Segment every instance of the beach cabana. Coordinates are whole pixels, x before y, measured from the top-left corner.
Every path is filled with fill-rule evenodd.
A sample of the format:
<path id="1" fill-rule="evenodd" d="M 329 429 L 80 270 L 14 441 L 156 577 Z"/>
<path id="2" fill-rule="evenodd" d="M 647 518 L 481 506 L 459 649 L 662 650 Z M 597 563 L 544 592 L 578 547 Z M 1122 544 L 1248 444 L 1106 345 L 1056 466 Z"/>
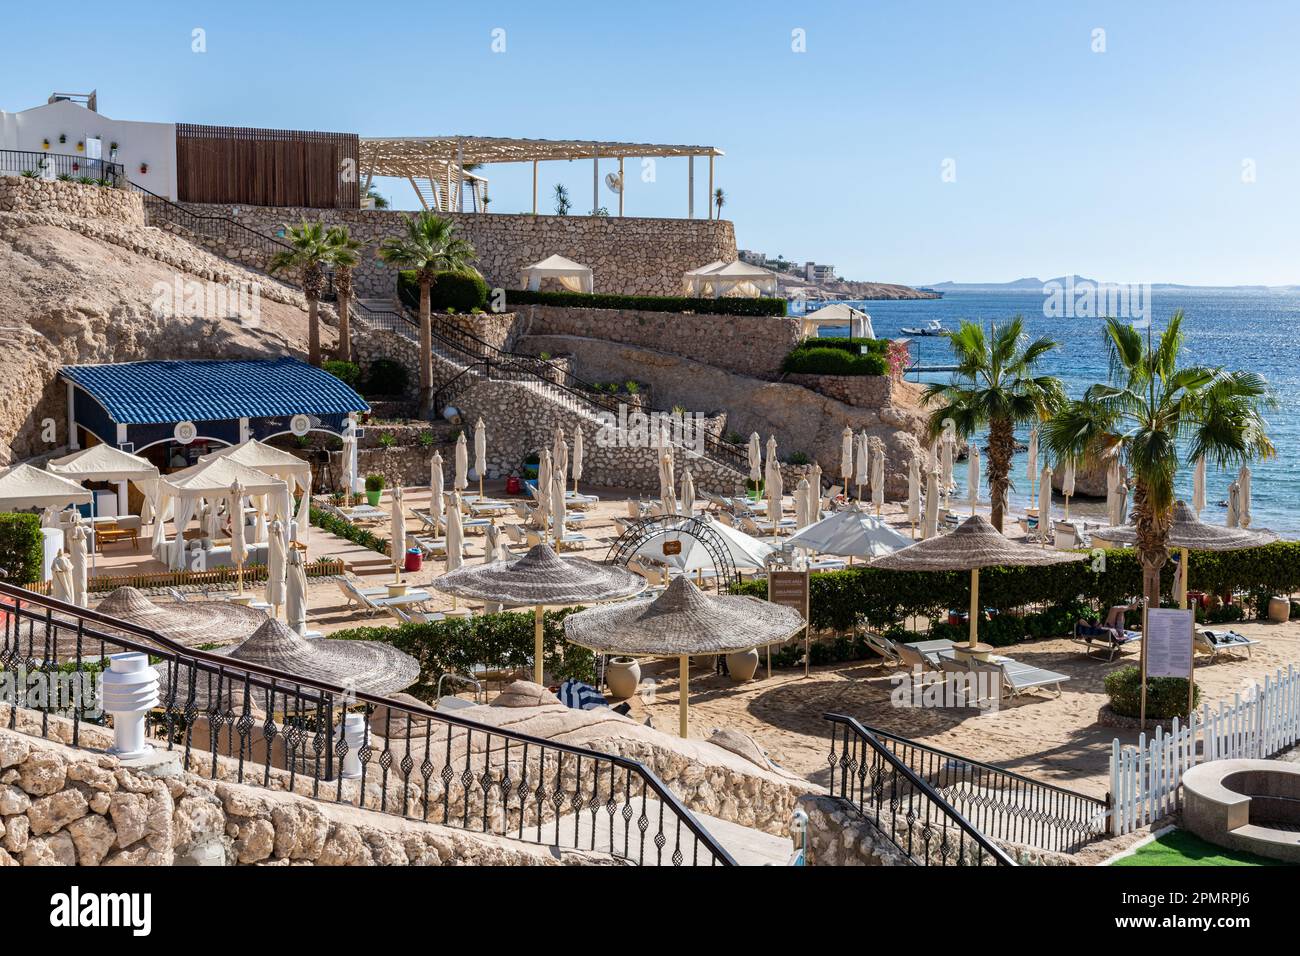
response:
<path id="1" fill-rule="evenodd" d="M 801 334 L 805 337 L 817 337 L 822 327 L 848 328 L 850 337 L 875 339 L 871 317 L 865 312 L 843 303 L 832 303 L 801 317 Z"/>
<path id="2" fill-rule="evenodd" d="M 834 556 L 872 558 L 889 554 L 911 545 L 911 540 L 896 530 L 882 519 L 850 507 L 802 529 L 787 539 L 787 545 Z"/>
<path id="3" fill-rule="evenodd" d="M 1183 609 L 1187 604 L 1187 586 L 1188 550 L 1214 551 L 1227 551 L 1262 546 L 1277 540 L 1277 535 L 1269 531 L 1227 527 L 1202 522 L 1183 500 L 1174 503 L 1165 546 L 1180 551 L 1180 574 L 1176 589 Z M 1101 528 L 1090 533 L 1094 539 L 1116 544 L 1133 545 L 1137 540 L 1137 529 L 1133 524 Z"/>
<path id="4" fill-rule="evenodd" d="M 568 642 L 605 654 L 679 659 L 680 680 L 679 731 L 682 738 L 689 737 L 689 664 L 690 656 L 728 654 L 784 642 L 805 628 L 805 620 L 797 610 L 748 596 L 705 595 L 684 575 L 673 581 L 658 598 L 589 609 L 568 616 L 563 624 Z"/>
<path id="5" fill-rule="evenodd" d="M 928 538 L 888 555 L 875 559 L 870 566 L 902 571 L 971 571 L 971 592 L 968 653 L 985 656 L 994 649 L 978 642 L 979 600 L 979 572 L 981 568 L 1000 566 L 1045 566 L 1082 560 L 1084 554 L 1048 550 L 1014 541 L 1001 534 L 981 515 L 971 515 L 951 533 Z"/>
<path id="6" fill-rule="evenodd" d="M 199 462 L 204 463 L 219 458 L 226 458 L 287 483 L 292 493 L 297 492 L 301 497 L 295 520 L 299 540 L 306 541 L 309 529 L 309 517 L 312 481 L 311 464 L 289 452 L 273 447 L 254 438 L 236 445 L 228 447 L 200 457 Z"/>
<path id="7" fill-rule="evenodd" d="M 774 272 L 738 260 L 727 263 L 718 261 L 684 273 L 683 282 L 685 295 L 704 298 L 717 298 L 725 296 L 745 297 L 776 296 L 780 285 Z"/>
<path id="8" fill-rule="evenodd" d="M 94 494 L 75 481 L 28 464 L 18 464 L 0 473 L 0 511 L 15 511 L 25 509 L 48 509 L 61 510 L 70 506 L 91 503 Z"/>
<path id="9" fill-rule="evenodd" d="M 593 291 L 593 273 L 590 267 L 581 264 L 557 254 L 522 268 L 520 275 L 520 284 L 529 291 L 538 291 L 544 279 L 553 279 L 559 282 L 566 291 L 590 293 Z"/>
<path id="10" fill-rule="evenodd" d="M 238 483 L 243 495 L 271 496 L 271 511 L 274 516 L 287 518 L 291 509 L 288 483 L 251 468 L 227 457 L 217 457 L 171 474 L 160 481 L 160 506 L 165 507 L 168 501 L 174 502 L 176 538 L 171 551 L 171 568 L 179 570 L 185 568 L 185 549 L 184 530 L 202 502 L 214 509 L 218 502 L 230 496 L 231 486 Z M 242 520 L 242 515 L 232 515 L 232 520 Z"/>
<path id="11" fill-rule="evenodd" d="M 47 471 L 79 483 L 89 481 L 131 483 L 141 490 L 145 502 L 145 508 L 140 521 L 146 521 L 157 514 L 159 469 L 149 461 L 107 443 L 101 443 L 51 461 L 46 466 Z"/>
<path id="12" fill-rule="evenodd" d="M 523 556 L 516 560 L 461 567 L 433 580 L 432 587 L 451 596 L 511 606 L 533 606 L 535 620 L 534 681 L 543 684 L 543 607 L 548 606 L 565 606 L 617 600 L 634 596 L 646 588 L 646 579 L 621 566 L 601 564 L 579 557 L 561 557 L 545 543 L 534 546 Z"/>

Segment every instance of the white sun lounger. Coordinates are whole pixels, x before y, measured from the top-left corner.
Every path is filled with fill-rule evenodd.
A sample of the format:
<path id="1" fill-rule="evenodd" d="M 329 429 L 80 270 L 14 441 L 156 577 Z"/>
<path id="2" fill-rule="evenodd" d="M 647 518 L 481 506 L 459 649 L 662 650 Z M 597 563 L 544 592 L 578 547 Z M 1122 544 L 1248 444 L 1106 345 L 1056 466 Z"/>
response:
<path id="1" fill-rule="evenodd" d="M 1244 650 L 1248 659 L 1251 654 L 1251 648 L 1259 642 L 1231 630 L 1207 629 L 1197 629 L 1195 633 L 1194 644 L 1195 649 L 1204 653 L 1210 653 L 1212 661 L 1222 652 Z"/>

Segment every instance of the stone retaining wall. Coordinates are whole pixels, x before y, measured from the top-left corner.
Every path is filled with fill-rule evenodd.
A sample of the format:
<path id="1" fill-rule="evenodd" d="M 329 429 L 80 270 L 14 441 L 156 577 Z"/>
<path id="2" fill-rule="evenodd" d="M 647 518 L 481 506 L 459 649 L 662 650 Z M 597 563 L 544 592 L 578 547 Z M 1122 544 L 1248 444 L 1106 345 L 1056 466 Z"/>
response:
<path id="1" fill-rule="evenodd" d="M 779 375 L 783 360 L 801 339 L 799 319 L 789 317 L 762 317 L 604 309 L 575 308 L 544 305 L 518 306 L 528 334 L 575 336 L 640 346 L 688 357 L 707 365 L 761 378 L 774 378 Z"/>
<path id="2" fill-rule="evenodd" d="M 55 180 L 46 180 L 17 176 L 0 175 L 0 212 L 57 213 L 83 219 L 113 219 L 136 225 L 143 225 L 145 220 L 141 194 L 122 189 Z"/>
<path id="3" fill-rule="evenodd" d="M 680 295 L 683 272 L 717 260 L 734 260 L 737 256 L 733 225 L 730 221 L 509 214 L 449 214 L 443 214 L 457 223 L 459 233 L 477 249 L 477 266 L 492 287 L 518 288 L 521 268 L 556 253 L 592 267 L 595 291 L 629 294 Z M 188 203 L 195 211 L 228 216 L 262 234 L 273 235 L 285 225 L 307 220 L 346 225 L 352 237 L 364 243 L 354 281 L 358 296 L 391 296 L 396 286 L 395 271 L 376 259 L 376 248 L 382 239 L 404 233 L 409 211 L 312 209 Z"/>
<path id="4" fill-rule="evenodd" d="M 803 386 L 851 406 L 867 408 L 878 408 L 892 403 L 896 387 L 902 385 L 888 376 L 837 376 L 794 373 L 785 375 L 785 381 Z"/>

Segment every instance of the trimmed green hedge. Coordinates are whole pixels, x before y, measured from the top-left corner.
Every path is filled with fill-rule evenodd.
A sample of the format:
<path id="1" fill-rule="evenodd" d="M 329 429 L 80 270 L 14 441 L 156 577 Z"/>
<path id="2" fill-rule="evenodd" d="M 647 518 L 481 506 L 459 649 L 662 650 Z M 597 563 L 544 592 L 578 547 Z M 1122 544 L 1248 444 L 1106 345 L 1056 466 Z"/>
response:
<path id="1" fill-rule="evenodd" d="M 312 506 L 309 510 L 309 522 L 325 531 L 383 555 L 389 555 L 389 540 L 376 535 L 371 531 L 361 527 L 346 519 Z"/>
<path id="2" fill-rule="evenodd" d="M 779 298 L 704 298 L 669 296 L 649 296 L 547 291 L 507 290 L 506 295 L 507 307 L 531 304 L 578 308 L 613 309 L 626 309 L 647 311 L 749 316 L 784 317 L 787 313 L 787 300 Z"/>
<path id="3" fill-rule="evenodd" d="M 801 343 L 801 347 L 839 349 L 854 355 L 860 355 L 864 346 L 869 353 L 883 356 L 887 353 L 891 340 L 877 338 L 827 337 L 814 337 L 807 338 Z"/>
<path id="4" fill-rule="evenodd" d="M 41 578 L 43 555 L 43 536 L 41 532 L 39 515 L 8 513 L 0 515 L 0 571 L 4 572 L 3 581 L 13 585 L 22 585 L 38 582 Z"/>
<path id="5" fill-rule="evenodd" d="M 503 612 L 429 623 L 413 623 L 392 627 L 358 627 L 330 633 L 330 638 L 376 641 L 388 644 L 416 658 L 421 668 L 419 681 L 407 691 L 422 700 L 434 702 L 438 679 L 444 674 L 468 675 L 477 664 L 494 668 L 529 668 L 533 665 L 534 643 L 534 618 L 532 612 Z M 562 619 L 578 607 L 544 612 L 543 639 L 545 669 L 557 680 L 573 677 L 589 683 L 595 682 L 595 656 L 591 651 L 566 643 Z M 464 691 L 464 686 L 454 686 L 453 692 Z"/>
<path id="6" fill-rule="evenodd" d="M 1148 679 L 1146 717 L 1158 720 L 1175 717 L 1186 718 L 1188 714 L 1188 683 L 1186 678 L 1176 677 L 1153 677 Z M 1141 672 L 1139 667 L 1131 665 L 1117 669 L 1104 678 L 1104 688 L 1113 710 L 1121 716 L 1137 719 L 1141 717 Z M 1201 695 L 1200 685 L 1193 685 L 1193 709 L 1199 706 Z"/>
<path id="7" fill-rule="evenodd" d="M 846 634 L 862 624 L 882 631 L 913 615 L 944 619 L 948 610 L 968 608 L 970 579 L 968 572 L 904 572 L 865 567 L 811 575 L 810 616 L 814 630 Z M 1066 619 L 1077 601 L 1098 612 L 1130 601 L 1142 592 L 1141 566 L 1131 548 L 1104 551 L 1099 558 L 1039 568 L 1001 567 L 984 569 L 979 577 L 982 606 L 1005 612 L 1034 605 L 1067 609 L 1059 624 L 1073 624 Z M 1260 548 L 1226 552 L 1190 552 L 1190 584 L 1193 589 L 1214 593 L 1245 592 L 1256 611 L 1274 594 L 1289 594 L 1300 589 L 1300 542 L 1281 541 Z M 985 621 L 991 640 L 1009 643 L 1023 636 L 1037 636 L 1026 622 L 1031 618 L 1000 613 L 997 623 Z M 766 598 L 766 581 L 760 580 L 737 585 L 735 592 Z M 1173 563 L 1165 566 L 1161 587 L 1167 598 L 1172 593 Z M 1063 626 L 1056 634 L 1070 630 Z"/>
<path id="8" fill-rule="evenodd" d="M 873 352 L 866 354 L 856 354 L 839 347 L 820 345 L 820 339 L 817 345 L 803 344 L 792 350 L 783 360 L 782 371 L 788 373 L 846 376 L 882 376 L 887 374 L 889 369 L 888 361 L 883 355 Z"/>
<path id="9" fill-rule="evenodd" d="M 478 273 L 444 271 L 437 273 L 430 291 L 431 310 L 435 312 L 444 312 L 451 308 L 460 313 L 470 313 L 475 309 L 486 310 L 488 296 L 488 285 Z M 408 308 L 419 310 L 419 285 L 416 272 L 412 269 L 398 272 L 398 293 L 401 300 Z"/>
<path id="10" fill-rule="evenodd" d="M 329 360 L 322 363 L 322 369 L 351 387 L 356 388 L 359 384 L 361 373 L 360 368 L 356 363 L 336 360 Z"/>

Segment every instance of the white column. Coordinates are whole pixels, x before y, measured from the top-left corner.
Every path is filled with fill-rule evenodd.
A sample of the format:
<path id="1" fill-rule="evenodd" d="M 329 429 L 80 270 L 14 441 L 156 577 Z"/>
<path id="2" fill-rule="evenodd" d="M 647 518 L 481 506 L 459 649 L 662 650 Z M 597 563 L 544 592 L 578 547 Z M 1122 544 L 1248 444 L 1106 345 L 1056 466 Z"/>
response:
<path id="1" fill-rule="evenodd" d="M 117 512 L 119 516 L 128 514 L 127 483 L 124 479 L 115 483 L 117 491 Z M 116 427 L 116 439 L 119 447 L 128 441 L 128 429 L 126 425 L 119 423 Z"/>
<path id="2" fill-rule="evenodd" d="M 694 219 L 694 155 L 688 156 L 688 219 Z"/>
<path id="3" fill-rule="evenodd" d="M 458 185 L 457 189 L 458 211 L 464 213 L 464 186 L 465 180 L 463 166 L 463 144 L 458 139 L 457 144 L 457 165 Z"/>
<path id="4" fill-rule="evenodd" d="M 708 219 L 712 220 L 715 216 L 715 212 L 713 203 L 714 187 L 714 157 L 711 153 L 708 158 L 708 189 L 706 201 L 709 211 Z"/>
<path id="5" fill-rule="evenodd" d="M 245 417 L 241 417 L 239 420 L 239 437 L 240 443 L 248 441 L 250 437 L 249 418 Z"/>
<path id="6" fill-rule="evenodd" d="M 626 182 L 624 176 L 624 159 L 621 155 L 618 160 L 619 164 L 618 173 L 620 185 L 618 197 L 618 214 L 620 218 L 624 215 L 624 198 L 626 187 Z"/>
<path id="7" fill-rule="evenodd" d="M 535 216 L 538 211 L 538 161 L 534 160 L 532 164 L 532 211 Z"/>
<path id="8" fill-rule="evenodd" d="M 78 439 L 74 412 L 75 390 L 75 385 L 70 379 L 67 383 L 67 422 L 68 434 L 67 445 L 70 450 L 80 450 Z"/>

